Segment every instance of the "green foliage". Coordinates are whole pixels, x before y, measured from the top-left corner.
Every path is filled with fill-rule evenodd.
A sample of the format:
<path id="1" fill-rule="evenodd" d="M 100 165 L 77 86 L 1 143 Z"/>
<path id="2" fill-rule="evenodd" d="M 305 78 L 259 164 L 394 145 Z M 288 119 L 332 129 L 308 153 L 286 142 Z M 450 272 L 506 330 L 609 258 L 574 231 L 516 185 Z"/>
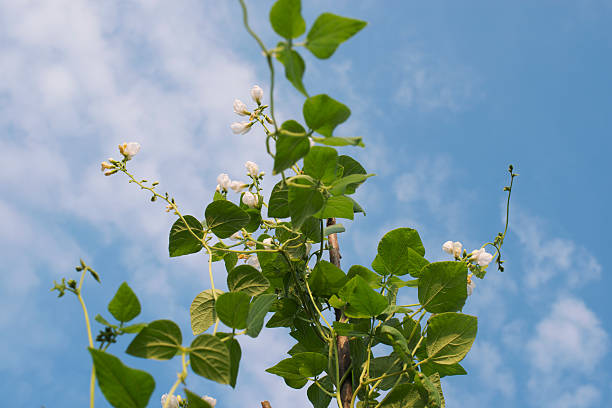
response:
<path id="1" fill-rule="evenodd" d="M 207 334 L 202 334 L 194 339 L 189 348 L 190 366 L 195 373 L 203 377 L 222 384 L 230 384 L 232 376 L 231 373 L 231 362 L 230 353 L 227 347 L 222 340 L 215 336 Z"/>
<path id="2" fill-rule="evenodd" d="M 144 408 L 147 406 L 152 393 L 155 387 L 155 381 L 151 375 L 143 371 L 130 368 L 126 366 L 116 357 L 105 352 L 90 348 L 89 351 L 92 357 L 94 366 L 97 374 L 97 379 L 100 389 L 107 400 L 114 408 Z"/>
<path id="3" fill-rule="evenodd" d="M 293 186 L 289 187 L 288 199 L 289 203 L 289 210 L 291 217 L 291 223 L 296 228 L 300 228 L 304 223 L 308 217 L 313 215 L 319 211 L 323 206 L 324 202 L 324 198 L 322 194 L 316 186 L 305 184 L 299 187 Z"/>
<path id="4" fill-rule="evenodd" d="M 465 263 L 448 261 L 449 262 L 438 262 L 430 264 L 424 267 L 422 271 L 418 286 L 418 298 L 421 305 L 430 313 L 438 313 L 456 311 L 461 310 L 467 298 L 467 268 Z"/>
<path id="5" fill-rule="evenodd" d="M 317 19 L 311 28 L 307 36 L 306 46 L 317 58 L 325 59 L 332 56 L 340 44 L 347 40 L 358 32 L 368 24 L 364 21 L 343 17 L 329 13 L 323 13 Z"/>
<path id="6" fill-rule="evenodd" d="M 227 277 L 227 285 L 231 292 L 243 292 L 250 296 L 255 296 L 266 291 L 269 287 L 270 283 L 261 272 L 249 265 L 239 265 L 230 272 Z"/>
<path id="7" fill-rule="evenodd" d="M 425 251 L 419 235 L 416 230 L 409 228 L 399 228 L 389 232 L 383 236 L 378 246 L 378 254 L 379 260 L 387 274 L 397 275 L 401 276 L 409 273 L 413 276 L 418 277 L 422 267 L 429 263 L 423 258 Z"/>
<path id="8" fill-rule="evenodd" d="M 191 303 L 190 309 L 191 327 L 194 335 L 197 335 L 205 331 L 215 323 L 216 319 L 215 304 L 212 289 L 207 289 L 198 294 Z M 217 298 L 223 293 L 221 290 L 216 289 L 215 292 Z"/>
<path id="9" fill-rule="evenodd" d="M 248 214 L 239 207 L 229 201 L 214 201 L 208 205 L 205 211 L 206 224 L 218 238 L 227 238 L 249 224 L 250 218 Z"/>
<path id="10" fill-rule="evenodd" d="M 306 25 L 304 20 L 301 15 L 301 0 L 277 0 L 272 7 L 270 11 L 270 22 L 275 32 L 286 39 L 296 38 L 302 35 L 306 29 Z"/>
<path id="11" fill-rule="evenodd" d="M 219 296 L 216 303 L 216 311 L 219 318 L 223 323 L 232 328 L 237 329 L 242 329 L 246 328 L 246 324 L 250 303 L 250 296 L 243 292 L 228 292 Z"/>
<path id="12" fill-rule="evenodd" d="M 351 113 L 350 109 L 345 105 L 337 101 L 325 94 L 321 94 L 309 98 L 304 102 L 303 109 L 303 116 L 308 127 L 314 131 L 326 137 L 331 137 L 334 129 L 340 124 L 346 121 L 349 117 Z"/>
<path id="13" fill-rule="evenodd" d="M 115 295 L 108 305 L 108 309 L 115 319 L 121 322 L 129 322 L 139 315 L 141 311 L 141 306 L 137 297 L 127 283 L 123 282 L 117 291 Z"/>
<path id="14" fill-rule="evenodd" d="M 305 69 L 305 65 L 304 61 L 298 52 L 292 49 L 284 42 L 280 42 L 276 47 L 281 49 L 276 54 L 276 58 L 285 66 L 285 76 L 294 86 L 297 90 L 301 92 L 304 96 L 308 97 L 308 95 L 302 81 Z"/>
<path id="15" fill-rule="evenodd" d="M 293 120 L 285 121 L 281 126 L 281 131 L 276 142 L 276 153 L 274 159 L 274 163 L 273 174 L 277 174 L 284 170 L 289 168 L 300 159 L 308 154 L 310 147 L 310 143 L 305 130 L 299 123 Z M 279 218 L 286 218 L 284 216 Z"/>
<path id="16" fill-rule="evenodd" d="M 376 316 L 383 312 L 388 305 L 387 299 L 382 295 L 373 290 L 365 280 L 359 276 L 355 276 L 349 280 L 339 292 L 339 297 L 347 303 L 345 311 L 346 316 L 353 318 L 368 318 Z"/>
<path id="17" fill-rule="evenodd" d="M 442 365 L 450 365 L 458 363 L 462 360 L 469 351 L 475 339 L 477 331 L 477 318 L 473 316 L 457 313 L 442 313 L 433 316 L 429 319 L 427 331 L 427 341 L 426 345 L 428 360 L 434 363 Z"/>
<path id="18" fill-rule="evenodd" d="M 252 337 L 257 337 L 263 327 L 263 323 L 266 315 L 270 309 L 275 299 L 276 301 L 276 295 L 272 294 L 262 294 L 254 299 L 250 306 L 247 318 L 247 323 L 246 334 Z"/>
<path id="19" fill-rule="evenodd" d="M 272 190 L 270 198 L 268 202 L 268 217 L 285 218 L 290 217 L 289 204 L 289 195 L 288 197 L 289 190 L 287 185 L 281 180 L 276 184 Z"/>
<path id="20" fill-rule="evenodd" d="M 198 395 L 185 388 L 184 391 L 186 395 L 189 408 L 212 408 L 210 404 L 204 400 Z"/>
<path id="21" fill-rule="evenodd" d="M 182 342 L 182 337 L 180 329 L 177 324 L 169 320 L 158 320 L 148 324 L 132 341 L 128 347 L 125 353 L 138 357 L 160 360 L 165 360 L 173 358 L 180 350 Z"/>
<path id="22" fill-rule="evenodd" d="M 170 257 L 174 257 L 199 252 L 202 248 L 201 240 L 204 234 L 202 224 L 194 217 L 186 214 L 184 217 L 186 224 L 180 217 L 172 226 L 169 237 L 169 253 Z"/>

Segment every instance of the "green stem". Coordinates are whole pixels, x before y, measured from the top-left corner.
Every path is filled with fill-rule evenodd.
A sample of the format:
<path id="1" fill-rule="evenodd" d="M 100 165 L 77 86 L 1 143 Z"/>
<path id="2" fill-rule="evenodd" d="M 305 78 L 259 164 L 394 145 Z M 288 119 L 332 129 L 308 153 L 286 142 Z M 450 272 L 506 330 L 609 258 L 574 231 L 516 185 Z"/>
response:
<path id="1" fill-rule="evenodd" d="M 77 296 L 82 308 L 84 314 L 88 337 L 89 347 L 93 349 L 94 348 L 90 322 L 87 309 L 83 298 L 81 295 L 81 290 L 83 283 L 85 275 L 88 271 L 88 269 L 84 267 L 80 280 L 79 285 L 76 291 Z M 92 368 L 90 384 L 90 408 L 94 408 L 95 386 L 95 377 L 96 379 L 95 367 L 92 362 Z"/>
<path id="2" fill-rule="evenodd" d="M 167 394 L 166 401 L 163 406 L 163 408 L 168 408 L 170 403 L 171 398 L 176 390 L 180 383 L 184 383 L 185 379 L 187 376 L 187 365 L 185 357 L 185 351 L 183 351 L 181 355 L 182 357 L 182 371 L 177 374 L 177 379 Z"/>

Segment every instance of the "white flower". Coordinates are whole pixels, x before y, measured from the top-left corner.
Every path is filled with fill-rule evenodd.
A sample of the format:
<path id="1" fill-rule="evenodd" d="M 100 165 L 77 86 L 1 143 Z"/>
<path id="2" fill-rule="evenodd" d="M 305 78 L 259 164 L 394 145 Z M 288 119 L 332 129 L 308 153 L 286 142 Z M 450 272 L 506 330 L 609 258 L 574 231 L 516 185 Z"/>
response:
<path id="1" fill-rule="evenodd" d="M 246 205 L 251 208 L 254 208 L 258 203 L 258 197 L 250 192 L 245 192 L 243 196 L 242 197 L 242 202 Z"/>
<path id="2" fill-rule="evenodd" d="M 120 153 L 129 160 L 140 151 L 140 144 L 136 142 L 130 142 L 128 143 L 124 143 L 120 145 L 119 146 Z"/>
<path id="3" fill-rule="evenodd" d="M 235 122 L 230 125 L 231 129 L 234 134 L 246 134 L 251 128 L 254 122 L 251 122 L 245 121 L 243 122 Z"/>
<path id="4" fill-rule="evenodd" d="M 168 400 L 168 396 L 167 394 L 163 394 L 161 398 L 161 404 L 162 408 L 179 408 L 179 403 L 177 397 L 173 395 L 170 398 L 167 404 L 166 403 L 167 398 Z"/>
<path id="5" fill-rule="evenodd" d="M 247 264 L 261 271 L 261 269 L 259 261 L 257 255 L 250 255 L 248 259 L 246 261 Z"/>
<path id="6" fill-rule="evenodd" d="M 263 98 L 263 89 L 257 85 L 253 86 L 250 92 L 251 96 L 255 102 L 259 105 L 260 105 Z"/>
<path id="7" fill-rule="evenodd" d="M 443 245 L 442 247 L 443 251 L 452 255 L 457 258 L 460 258 L 461 256 L 462 251 L 463 247 L 461 242 L 446 241 Z"/>
<path id="8" fill-rule="evenodd" d="M 230 185 L 230 187 L 233 191 L 237 193 L 241 192 L 244 188 L 248 186 L 249 185 L 241 181 L 232 181 Z"/>
<path id="9" fill-rule="evenodd" d="M 247 170 L 247 174 L 252 177 L 255 178 L 257 178 L 259 173 L 259 169 L 257 164 L 251 161 L 247 161 L 245 164 L 245 166 Z"/>
<path id="10" fill-rule="evenodd" d="M 212 408 L 214 408 L 217 402 L 217 401 L 215 398 L 205 395 L 201 397 L 203 398 L 202 399 L 208 403 Z"/>
<path id="11" fill-rule="evenodd" d="M 472 279 L 472 274 L 469 274 L 467 278 L 467 295 L 470 296 L 471 296 L 475 287 L 476 286 L 474 281 Z"/>
<path id="12" fill-rule="evenodd" d="M 309 139 L 310 147 L 311 147 L 315 146 L 315 142 L 313 138 L 311 137 L 309 137 Z"/>
<path id="13" fill-rule="evenodd" d="M 215 190 L 218 192 L 221 192 L 221 187 L 218 183 Z"/>
<path id="14" fill-rule="evenodd" d="M 221 189 L 226 191 L 230 188 L 231 184 L 231 181 L 228 175 L 224 173 L 220 173 L 217 178 L 218 184 L 219 185 Z"/>
<path id="15" fill-rule="evenodd" d="M 266 249 L 270 249 L 272 247 L 273 241 L 272 243 L 273 239 L 271 238 L 267 238 L 262 241 Z"/>
<path id="16" fill-rule="evenodd" d="M 248 116 L 251 114 L 250 113 L 247 108 L 246 104 L 245 104 L 241 101 L 237 99 L 233 101 L 233 108 L 235 113 L 242 116 Z"/>
<path id="17" fill-rule="evenodd" d="M 486 252 L 484 248 L 480 248 L 480 249 L 472 251 L 470 255 L 470 259 L 476 262 L 479 266 L 483 267 L 487 267 L 490 262 L 492 261 L 493 257 L 493 255 Z"/>

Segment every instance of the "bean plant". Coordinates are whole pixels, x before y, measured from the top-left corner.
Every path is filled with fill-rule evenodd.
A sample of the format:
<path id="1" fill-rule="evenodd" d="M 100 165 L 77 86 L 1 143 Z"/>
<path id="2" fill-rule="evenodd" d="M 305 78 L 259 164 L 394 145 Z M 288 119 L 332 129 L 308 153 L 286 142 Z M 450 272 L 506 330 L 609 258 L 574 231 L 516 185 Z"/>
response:
<path id="1" fill-rule="evenodd" d="M 331 58 L 339 46 L 364 28 L 367 22 L 322 12 L 307 31 L 299 0 L 276 0 L 269 12 L 270 27 L 281 37 L 276 45 L 269 49 L 249 26 L 246 4 L 239 0 L 246 30 L 261 49 L 270 72 L 268 97 L 259 85 L 251 89 L 252 104 L 235 100 L 233 110 L 245 120 L 230 125 L 233 134 L 244 134 L 259 126 L 266 135 L 262 144 L 271 158 L 276 183 L 270 192 L 263 189 L 264 172 L 251 160 L 245 164 L 244 182 L 220 173 L 216 189 L 211 188 L 212 201 L 203 207 L 203 214 L 185 214 L 173 196 L 159 189 L 159 184 L 133 174 L 128 164 L 141 150 L 137 141 L 119 145 L 120 159 L 101 162 L 104 176 L 121 175 L 149 195 L 151 202 L 161 202 L 176 219 L 169 232 L 168 251 L 170 258 L 200 253 L 205 254 L 210 282 L 193 300 L 189 312 L 194 341 L 184 344 L 181 328 L 172 320 L 132 323 L 141 311 L 140 301 L 127 283 L 121 285 L 107 307 L 113 320 L 96 314 L 95 321 L 102 326 L 95 339 L 81 289 L 88 274 L 100 283 L 99 274 L 82 260 L 76 270 L 81 273 L 79 281 L 64 278 L 52 288 L 62 296 L 67 292 L 77 296 L 84 313 L 92 364 L 89 407 L 93 408 L 96 382 L 108 403 L 117 408 L 146 408 L 156 387 L 152 375 L 125 365 L 107 350 L 124 335 L 131 337 L 126 354 L 153 360 L 181 360 L 176 382 L 161 397 L 162 408 L 213 408 L 217 400 L 186 389 L 189 373 L 236 388 L 241 356 L 240 336 L 258 337 L 263 329 L 284 328 L 294 343 L 286 357 L 265 371 L 282 378 L 289 388 L 304 389 L 314 408 L 326 408 L 332 403 L 340 408 L 445 407 L 441 378 L 467 373 L 460 363 L 469 351 L 477 335 L 477 317 L 461 313 L 477 279 L 483 279 L 491 263 L 503 272 L 501 251 L 508 228 L 508 213 L 504 230 L 469 254 L 458 241 L 446 241 L 441 248 L 449 254 L 449 261 L 429 262 L 419 232 L 407 226 L 389 231 L 379 241 L 376 254 L 370 265 L 342 265 L 338 235 L 346 231 L 338 219 L 350 219 L 366 212 L 352 196 L 372 175 L 354 158 L 335 149 L 365 148 L 362 138 L 335 135 L 336 127 L 348 120 L 352 111 L 344 104 L 325 93 L 311 94 L 302 83 L 306 65 L 300 53 L 309 52 L 322 61 Z M 302 114 L 281 123 L 276 120 L 274 93 L 277 67 L 282 67 L 286 78 L 304 98 Z M 227 270 L 227 292 L 213 278 L 214 262 Z M 508 211 L 515 174 L 509 165 L 509 184 L 505 187 Z M 416 291 L 417 303 L 399 304 L 406 291 Z M 260 398 L 274 400 L 274 390 L 265 390 Z"/>

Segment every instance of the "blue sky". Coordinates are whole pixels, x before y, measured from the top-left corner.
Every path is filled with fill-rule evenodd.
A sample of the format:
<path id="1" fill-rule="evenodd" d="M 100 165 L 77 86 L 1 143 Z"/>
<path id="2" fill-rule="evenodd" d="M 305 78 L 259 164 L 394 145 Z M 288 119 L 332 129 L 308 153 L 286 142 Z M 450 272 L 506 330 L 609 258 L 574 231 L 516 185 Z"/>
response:
<path id="1" fill-rule="evenodd" d="M 612 327 L 608 249 L 610 185 L 607 158 L 611 149 L 612 63 L 612 5 L 602 0 L 519 2 L 418 2 L 331 1 L 308 1 L 303 10 L 308 25 L 324 10 L 369 21 L 369 26 L 324 62 L 302 52 L 307 64 L 305 84 L 312 94 L 325 92 L 352 108 L 352 118 L 336 130 L 339 136 L 363 136 L 368 149 L 352 151 L 374 177 L 356 195 L 368 214 L 355 220 L 340 237 L 344 266 L 371 263 L 378 240 L 387 231 L 400 225 L 418 228 L 432 260 L 444 259 L 440 244 L 452 238 L 474 249 L 501 230 L 507 164 L 513 163 L 519 175 L 514 194 L 504 274 L 492 271 L 477 286 L 464 311 L 479 315 L 479 335 L 464 365 L 470 375 L 443 380 L 448 407 L 597 407 L 612 397 L 610 334 Z M 84 290 L 91 314 L 107 314 L 106 305 L 121 282 L 127 280 L 141 299 L 143 322 L 166 317 L 180 322 L 185 340 L 190 341 L 188 310 L 193 297 L 208 286 L 203 255 L 167 259 L 167 234 L 173 218 L 118 176 L 102 177 L 98 163 L 113 154 L 121 141 L 139 141 L 143 147 L 131 166 L 140 177 L 160 180 L 162 188 L 172 192 L 185 212 L 201 216 L 214 191 L 218 172 L 241 178 L 245 160 L 254 160 L 271 175 L 271 163 L 264 153 L 263 136 L 258 130 L 239 137 L 230 133 L 233 98 L 247 100 L 249 87 L 259 83 L 268 93 L 268 73 L 260 52 L 241 26 L 238 2 L 185 1 L 178 4 L 160 1 L 70 1 L 17 2 L 1 0 L 0 13 L 0 147 L 3 151 L 0 208 L 1 294 L 0 330 L 0 393 L 16 398 L 15 406 L 85 407 L 90 369 L 82 314 L 74 297 L 57 298 L 48 291 L 54 279 L 76 276 L 73 269 L 81 256 L 101 274 L 103 285 L 88 281 Z M 218 406 L 251 405 L 268 398 L 274 407 L 308 405 L 303 391 L 287 390 L 282 381 L 262 371 L 282 358 L 290 343 L 285 331 L 265 330 L 257 340 L 241 339 L 244 356 L 236 391 L 190 376 L 189 387 L 219 399 Z M 150 406 L 157 407 L 159 396 L 171 386 L 180 362 L 145 361 L 123 355 L 126 339 L 110 349 L 130 365 L 154 372 L 158 384 Z M 301 118 L 302 97 L 281 78 L 277 102 L 279 119 Z M 252 24 L 270 47 L 278 41 L 265 20 L 271 2 L 250 2 Z M 223 282 L 225 273 L 220 267 L 215 270 L 216 281 Z M 96 406 L 107 406 L 100 394 Z M 268 191 L 275 180 L 267 178 Z"/>

